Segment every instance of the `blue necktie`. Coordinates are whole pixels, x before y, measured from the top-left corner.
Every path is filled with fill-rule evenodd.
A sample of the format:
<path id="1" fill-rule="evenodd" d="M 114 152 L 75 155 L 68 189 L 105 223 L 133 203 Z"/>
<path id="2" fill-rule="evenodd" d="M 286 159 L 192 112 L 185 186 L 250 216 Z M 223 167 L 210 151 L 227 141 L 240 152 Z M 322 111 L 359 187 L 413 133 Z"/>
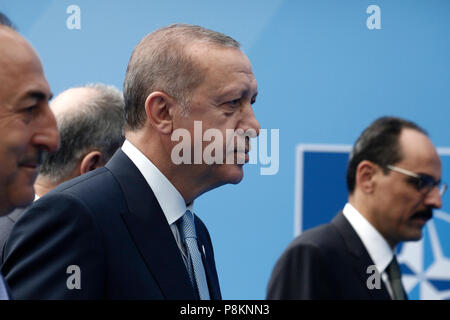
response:
<path id="1" fill-rule="evenodd" d="M 208 300 L 210 299 L 206 276 L 203 264 L 202 259 L 198 246 L 195 227 L 193 214 L 188 210 L 187 210 L 181 219 L 181 235 L 187 249 L 188 253 L 188 259 L 192 263 L 188 263 L 188 272 L 192 283 L 194 287 L 198 289 L 198 292 L 201 300 Z"/>
<path id="2" fill-rule="evenodd" d="M 9 300 L 9 298 L 6 289 L 5 283 L 3 278 L 1 274 L 0 275 L 0 300 Z"/>

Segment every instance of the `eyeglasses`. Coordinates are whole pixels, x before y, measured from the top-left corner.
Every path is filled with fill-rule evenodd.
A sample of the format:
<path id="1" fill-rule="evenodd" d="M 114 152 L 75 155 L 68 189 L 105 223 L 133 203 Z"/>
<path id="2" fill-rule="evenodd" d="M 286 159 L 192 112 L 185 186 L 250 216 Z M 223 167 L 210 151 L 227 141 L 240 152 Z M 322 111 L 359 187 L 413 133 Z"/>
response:
<path id="1" fill-rule="evenodd" d="M 432 177 L 428 175 L 424 174 L 418 174 L 405 169 L 404 169 L 390 165 L 387 165 L 386 168 L 404 174 L 413 178 L 413 182 L 418 191 L 426 190 L 426 193 L 430 192 L 433 188 L 437 186 L 441 197 L 443 196 L 447 189 L 447 184 L 440 182 L 442 181 L 437 181 Z"/>

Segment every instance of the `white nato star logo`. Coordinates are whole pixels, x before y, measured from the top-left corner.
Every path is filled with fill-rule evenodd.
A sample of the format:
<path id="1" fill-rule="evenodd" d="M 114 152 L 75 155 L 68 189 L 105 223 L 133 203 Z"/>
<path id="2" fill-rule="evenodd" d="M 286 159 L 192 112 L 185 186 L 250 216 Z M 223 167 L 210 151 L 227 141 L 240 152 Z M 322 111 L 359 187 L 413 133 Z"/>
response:
<path id="1" fill-rule="evenodd" d="M 434 218 L 429 221 L 424 228 L 422 240 L 414 242 L 405 242 L 402 246 L 398 255 L 398 260 L 403 274 L 402 281 L 410 299 L 433 300 L 450 299 L 450 251 L 448 247 L 450 243 L 450 214 L 442 211 L 434 210 Z"/>

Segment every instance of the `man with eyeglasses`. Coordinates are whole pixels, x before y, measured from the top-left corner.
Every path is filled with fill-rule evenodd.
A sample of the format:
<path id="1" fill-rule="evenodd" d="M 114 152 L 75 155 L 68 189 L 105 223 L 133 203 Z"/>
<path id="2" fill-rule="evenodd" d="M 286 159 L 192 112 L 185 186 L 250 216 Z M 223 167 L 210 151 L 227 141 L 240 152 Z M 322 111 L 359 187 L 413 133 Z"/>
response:
<path id="1" fill-rule="evenodd" d="M 348 201 L 343 210 L 330 223 L 306 231 L 292 242 L 278 261 L 273 271 L 268 287 L 267 299 L 379 299 L 406 300 L 407 296 L 401 282 L 401 274 L 395 255 L 395 246 L 403 241 L 419 240 L 422 235 L 422 228 L 432 216 L 432 209 L 441 207 L 442 202 L 441 198 L 448 187 L 441 182 L 441 163 L 438 153 L 424 130 L 414 123 L 403 119 L 391 117 L 382 117 L 373 122 L 358 138 L 351 153 L 347 171 Z"/>

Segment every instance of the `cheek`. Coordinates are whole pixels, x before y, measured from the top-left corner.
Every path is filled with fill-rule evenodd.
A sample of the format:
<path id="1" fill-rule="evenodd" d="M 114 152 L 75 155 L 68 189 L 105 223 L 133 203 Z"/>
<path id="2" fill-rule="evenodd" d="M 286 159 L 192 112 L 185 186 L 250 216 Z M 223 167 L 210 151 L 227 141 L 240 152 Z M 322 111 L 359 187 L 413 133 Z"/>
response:
<path id="1" fill-rule="evenodd" d="M 34 189 L 33 185 L 37 174 L 31 173 L 24 170 L 18 169 L 15 173 L 11 180 L 6 187 L 9 200 L 15 206 L 23 206 L 29 204 L 34 198 Z"/>
<path id="2" fill-rule="evenodd" d="M 414 213 L 418 211 L 421 205 L 421 199 L 415 195 L 411 192 L 404 192 L 392 195 L 393 198 L 392 203 L 395 210 L 393 213 L 394 217 L 393 218 L 400 224 L 408 221 Z"/>
<path id="3" fill-rule="evenodd" d="M 4 178 L 15 174 L 18 168 L 18 162 L 21 155 L 24 154 L 24 150 L 21 148 L 1 144 L 0 149 L 0 179 L 4 180 Z"/>

